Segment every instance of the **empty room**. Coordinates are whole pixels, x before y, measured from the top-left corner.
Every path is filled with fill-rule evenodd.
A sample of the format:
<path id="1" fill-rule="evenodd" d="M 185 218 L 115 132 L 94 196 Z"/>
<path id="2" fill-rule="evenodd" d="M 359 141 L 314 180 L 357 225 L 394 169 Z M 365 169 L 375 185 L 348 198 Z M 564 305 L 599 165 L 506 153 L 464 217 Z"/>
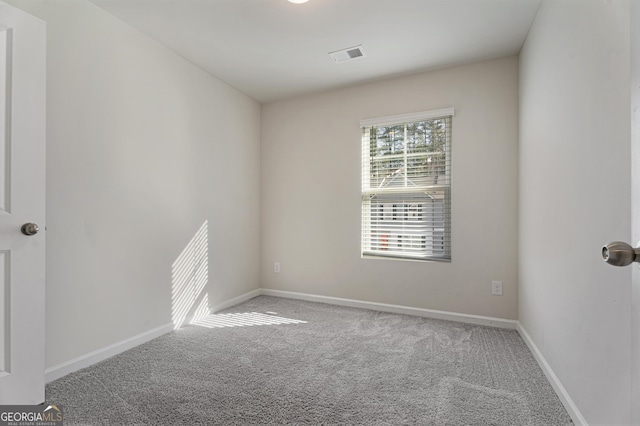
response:
<path id="1" fill-rule="evenodd" d="M 0 0 L 0 425 L 570 425 L 640 425 L 640 0 Z"/>

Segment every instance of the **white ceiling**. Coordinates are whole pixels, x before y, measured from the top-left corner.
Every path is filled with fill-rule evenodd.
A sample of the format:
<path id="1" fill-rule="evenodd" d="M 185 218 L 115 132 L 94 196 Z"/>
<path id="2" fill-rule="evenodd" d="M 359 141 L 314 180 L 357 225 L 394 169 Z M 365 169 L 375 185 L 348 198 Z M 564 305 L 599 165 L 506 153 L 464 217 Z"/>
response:
<path id="1" fill-rule="evenodd" d="M 519 51 L 542 0 L 309 0 L 307 4 L 296 5 L 284 0 L 90 0 L 95 4 L 168 47 L 190 61 L 260 102 L 268 102 L 307 93 L 403 74 L 514 54 Z M 329 58 L 328 52 L 363 44 L 367 57 L 337 64 Z"/>

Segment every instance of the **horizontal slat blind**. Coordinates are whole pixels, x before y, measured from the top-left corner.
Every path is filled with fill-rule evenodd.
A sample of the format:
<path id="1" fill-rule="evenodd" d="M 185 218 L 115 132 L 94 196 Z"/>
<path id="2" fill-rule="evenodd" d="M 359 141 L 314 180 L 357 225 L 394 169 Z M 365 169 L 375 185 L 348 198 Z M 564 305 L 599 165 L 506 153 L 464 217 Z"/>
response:
<path id="1" fill-rule="evenodd" d="M 437 112 L 450 114 L 436 117 L 425 112 L 429 118 L 403 122 L 389 123 L 389 119 L 380 119 L 381 125 L 366 123 L 362 127 L 362 254 L 366 255 L 431 260 L 451 260 L 451 126 L 453 110 L 441 110 Z M 416 115 L 412 114 L 410 118 L 414 119 Z"/>

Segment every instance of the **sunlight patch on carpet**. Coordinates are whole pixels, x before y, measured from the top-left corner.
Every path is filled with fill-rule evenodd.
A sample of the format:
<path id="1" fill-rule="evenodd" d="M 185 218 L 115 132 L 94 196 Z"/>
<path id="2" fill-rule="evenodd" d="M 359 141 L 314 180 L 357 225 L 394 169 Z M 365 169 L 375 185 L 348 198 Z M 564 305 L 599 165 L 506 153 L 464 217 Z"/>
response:
<path id="1" fill-rule="evenodd" d="M 200 318 L 195 319 L 190 324 L 210 328 L 237 327 L 265 325 L 297 324 L 306 323 L 306 321 L 292 319 L 266 314 L 254 312 L 246 313 L 213 314 Z"/>

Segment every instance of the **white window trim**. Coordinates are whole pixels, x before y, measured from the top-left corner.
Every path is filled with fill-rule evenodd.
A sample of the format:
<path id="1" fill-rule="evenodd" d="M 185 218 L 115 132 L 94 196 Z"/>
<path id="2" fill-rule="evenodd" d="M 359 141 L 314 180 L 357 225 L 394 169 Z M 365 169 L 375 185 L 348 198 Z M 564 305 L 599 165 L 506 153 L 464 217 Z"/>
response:
<path id="1" fill-rule="evenodd" d="M 442 109 L 390 116 L 365 119 L 360 120 L 360 128 L 373 127 L 380 127 L 397 125 L 400 123 L 408 123 L 428 120 L 449 116 L 452 120 L 455 115 L 455 109 L 452 107 Z M 422 258 L 409 255 L 389 253 L 382 255 L 378 253 L 370 252 L 361 247 L 361 258 L 378 259 L 416 261 L 422 261 L 451 262 L 452 257 L 451 250 L 451 242 L 449 239 L 448 252 L 448 257 L 444 258 L 434 257 L 430 257 Z M 369 163 L 362 163 L 363 169 L 362 194 L 406 192 L 403 188 L 395 189 L 387 189 L 382 191 L 369 188 Z M 449 183 L 439 188 L 442 185 L 430 185 L 423 188 L 419 186 L 413 189 L 445 189 L 449 194 L 449 202 L 451 202 L 450 194 L 452 183 L 449 179 Z M 370 225 L 363 215 L 361 233 L 370 233 Z M 448 216 L 449 232 L 451 232 L 451 211 L 449 205 Z M 370 210 L 372 205 L 367 206 L 367 202 L 363 199 L 363 208 Z M 447 175 L 450 179 L 450 170 L 451 164 L 447 163 Z"/>
<path id="2" fill-rule="evenodd" d="M 389 125 L 405 122 L 412 122 L 431 119 L 446 116 L 455 116 L 455 109 L 452 107 L 436 110 L 425 111 L 413 113 L 366 119 L 362 119 L 360 122 L 360 127 L 377 127 Z"/>

